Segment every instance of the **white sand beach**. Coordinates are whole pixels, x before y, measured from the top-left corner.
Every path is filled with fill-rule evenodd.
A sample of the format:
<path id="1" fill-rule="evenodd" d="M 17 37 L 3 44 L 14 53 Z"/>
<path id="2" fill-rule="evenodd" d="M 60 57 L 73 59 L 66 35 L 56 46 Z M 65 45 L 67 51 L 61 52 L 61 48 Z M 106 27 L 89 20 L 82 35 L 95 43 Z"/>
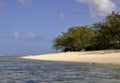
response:
<path id="1" fill-rule="evenodd" d="M 73 62 L 85 63 L 96 64 L 100 64 L 115 65 L 120 65 L 120 50 L 104 50 L 100 51 L 94 51 L 78 52 L 72 52 L 58 53 L 48 54 L 40 55 L 36 55 L 32 56 L 32 55 L 20 57 L 26 59 L 38 60 L 53 61 L 58 61 Z"/>

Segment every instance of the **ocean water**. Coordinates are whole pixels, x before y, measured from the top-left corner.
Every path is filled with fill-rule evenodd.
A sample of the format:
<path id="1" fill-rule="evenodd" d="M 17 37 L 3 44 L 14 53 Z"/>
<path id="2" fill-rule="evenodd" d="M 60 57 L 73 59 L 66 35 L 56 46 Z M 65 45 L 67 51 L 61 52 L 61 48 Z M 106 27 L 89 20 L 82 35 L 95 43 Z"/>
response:
<path id="1" fill-rule="evenodd" d="M 56 62 L 43 61 L 27 60 L 21 59 L 17 57 L 0 56 L 0 83 L 120 83 L 120 67 L 114 66 L 96 65 L 86 64 L 74 63 Z"/>

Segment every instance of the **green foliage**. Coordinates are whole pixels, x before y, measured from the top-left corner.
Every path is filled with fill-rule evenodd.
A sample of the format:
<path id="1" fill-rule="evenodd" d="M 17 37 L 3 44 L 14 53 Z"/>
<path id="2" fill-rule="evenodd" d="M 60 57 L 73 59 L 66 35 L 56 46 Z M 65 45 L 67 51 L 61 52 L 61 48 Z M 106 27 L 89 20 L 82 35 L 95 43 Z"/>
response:
<path id="1" fill-rule="evenodd" d="M 96 46 L 100 48 L 101 49 L 107 49 L 111 48 L 115 49 L 120 48 L 119 44 L 120 38 L 120 16 L 118 12 L 111 12 L 113 13 L 107 16 L 106 17 L 104 21 L 97 23 L 93 24 L 94 31 L 95 29 L 97 33 L 96 42 Z"/>
<path id="2" fill-rule="evenodd" d="M 69 28 L 67 32 L 66 33 L 62 33 L 62 35 L 60 35 L 54 39 L 54 43 L 53 47 L 58 50 L 58 49 L 65 50 L 63 49 L 68 48 L 72 50 L 72 51 L 76 51 L 84 49 L 91 44 L 90 41 L 95 35 L 94 31 L 90 28 L 88 28 L 85 26 L 77 26 L 79 27 L 75 27 Z"/>
<path id="3" fill-rule="evenodd" d="M 54 39 L 53 44 L 54 42 L 53 47 L 57 50 L 63 50 L 67 48 L 71 50 L 72 51 L 78 51 L 83 49 L 90 50 L 95 50 L 112 49 L 120 49 L 120 16 L 118 12 L 112 12 L 112 14 L 106 16 L 105 19 L 100 22 L 98 22 L 94 23 L 91 27 L 83 26 L 73 27 L 69 28 L 67 32 L 63 32 L 62 35 L 60 35 Z"/>

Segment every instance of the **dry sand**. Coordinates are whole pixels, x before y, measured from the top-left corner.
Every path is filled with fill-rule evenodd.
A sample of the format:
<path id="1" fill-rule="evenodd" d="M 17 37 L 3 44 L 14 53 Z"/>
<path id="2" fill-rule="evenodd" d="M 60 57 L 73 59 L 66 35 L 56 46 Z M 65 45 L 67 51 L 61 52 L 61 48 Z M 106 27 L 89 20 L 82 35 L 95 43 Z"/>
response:
<path id="1" fill-rule="evenodd" d="M 26 56 L 20 57 L 26 59 L 38 60 L 53 61 L 58 61 L 73 62 L 87 63 L 94 64 L 105 64 L 109 65 L 107 64 L 112 65 L 120 65 L 120 50 L 104 50 L 100 51 L 95 51 L 79 52 L 73 52 L 57 53 L 52 54 L 36 55 L 37 56 L 33 55 L 35 56 L 29 55 L 31 56 Z"/>

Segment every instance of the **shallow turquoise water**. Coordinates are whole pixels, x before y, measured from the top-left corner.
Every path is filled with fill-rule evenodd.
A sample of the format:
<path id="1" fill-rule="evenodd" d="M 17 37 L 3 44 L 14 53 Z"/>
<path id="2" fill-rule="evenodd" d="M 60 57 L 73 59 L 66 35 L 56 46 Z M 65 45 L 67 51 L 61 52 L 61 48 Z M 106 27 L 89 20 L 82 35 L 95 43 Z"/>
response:
<path id="1" fill-rule="evenodd" d="M 26 60 L 15 57 L 9 57 L 1 56 L 0 59 L 0 83 L 120 83 L 120 67 L 106 66 L 96 65 L 84 64 L 72 63 L 56 62 L 38 61 L 30 60 Z"/>

